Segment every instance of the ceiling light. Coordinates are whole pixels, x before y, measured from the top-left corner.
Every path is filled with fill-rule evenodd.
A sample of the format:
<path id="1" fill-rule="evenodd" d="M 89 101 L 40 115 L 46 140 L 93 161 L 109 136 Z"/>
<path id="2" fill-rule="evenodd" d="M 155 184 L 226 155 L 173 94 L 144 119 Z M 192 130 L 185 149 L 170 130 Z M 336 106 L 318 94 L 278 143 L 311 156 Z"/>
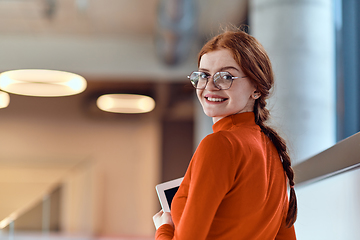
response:
<path id="1" fill-rule="evenodd" d="M 10 99 L 10 97 L 8 93 L 0 91 L 0 108 L 5 108 L 9 105 Z"/>
<path id="2" fill-rule="evenodd" d="M 97 100 L 97 105 L 101 110 L 109 112 L 120 113 L 144 113 L 152 111 L 155 107 L 155 100 L 150 97 L 142 95 L 132 94 L 108 94 L 100 96 Z"/>
<path id="3" fill-rule="evenodd" d="M 10 93 L 29 96 L 50 97 L 66 96 L 80 93 L 85 90 L 87 85 L 86 80 L 82 76 L 72 73 L 61 71 L 52 70 L 34 69 L 26 69 L 22 70 L 15 70 L 4 72 L 0 74 L 0 89 Z"/>

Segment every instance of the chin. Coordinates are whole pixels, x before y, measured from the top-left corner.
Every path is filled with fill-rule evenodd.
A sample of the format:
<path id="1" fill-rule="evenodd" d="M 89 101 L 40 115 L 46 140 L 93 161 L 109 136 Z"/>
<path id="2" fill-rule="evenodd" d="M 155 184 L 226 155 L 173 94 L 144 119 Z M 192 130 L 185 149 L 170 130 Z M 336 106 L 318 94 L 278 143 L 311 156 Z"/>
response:
<path id="1" fill-rule="evenodd" d="M 215 117 L 218 115 L 212 111 L 208 111 L 205 109 L 203 109 L 205 114 L 209 117 Z"/>
<path id="2" fill-rule="evenodd" d="M 215 118 L 222 118 L 225 116 L 217 114 L 209 112 L 205 112 L 205 113 L 208 117 Z"/>

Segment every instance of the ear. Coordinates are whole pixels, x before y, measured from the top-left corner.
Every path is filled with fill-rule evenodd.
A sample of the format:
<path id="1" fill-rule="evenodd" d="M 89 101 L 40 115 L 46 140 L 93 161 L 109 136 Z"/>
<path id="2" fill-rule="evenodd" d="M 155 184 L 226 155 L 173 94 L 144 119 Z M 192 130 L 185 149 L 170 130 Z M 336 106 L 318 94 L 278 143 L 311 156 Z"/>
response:
<path id="1" fill-rule="evenodd" d="M 261 93 L 257 90 L 255 90 L 252 95 L 251 97 L 256 100 L 257 99 L 261 97 Z"/>

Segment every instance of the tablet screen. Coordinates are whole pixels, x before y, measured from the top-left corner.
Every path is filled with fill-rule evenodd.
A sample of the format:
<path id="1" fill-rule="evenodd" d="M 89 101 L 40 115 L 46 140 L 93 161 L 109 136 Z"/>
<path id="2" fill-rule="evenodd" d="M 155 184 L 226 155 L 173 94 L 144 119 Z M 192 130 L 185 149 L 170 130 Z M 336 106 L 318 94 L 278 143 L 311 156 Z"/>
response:
<path id="1" fill-rule="evenodd" d="M 171 203 L 173 198 L 177 191 L 179 187 L 173 187 L 175 188 L 171 188 L 164 191 L 165 193 L 166 198 L 170 209 L 171 211 Z"/>

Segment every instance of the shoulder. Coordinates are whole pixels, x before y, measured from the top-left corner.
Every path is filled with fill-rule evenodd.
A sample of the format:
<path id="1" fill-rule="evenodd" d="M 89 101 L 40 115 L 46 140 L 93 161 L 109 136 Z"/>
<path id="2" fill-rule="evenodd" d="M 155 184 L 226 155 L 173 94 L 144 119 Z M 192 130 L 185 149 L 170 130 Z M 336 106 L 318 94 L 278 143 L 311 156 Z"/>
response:
<path id="1" fill-rule="evenodd" d="M 253 134 L 249 133 L 245 130 L 239 131 L 233 131 L 230 130 L 226 131 L 219 131 L 208 135 L 201 141 L 200 145 L 215 145 L 224 147 L 231 148 L 235 147 L 236 148 L 247 145 L 250 139 L 254 137 Z"/>
<path id="2" fill-rule="evenodd" d="M 217 131 L 219 132 L 212 133 L 206 136 L 201 142 L 202 143 L 209 143 L 220 142 L 229 143 L 229 138 L 228 140 L 229 134 L 228 135 L 227 131 Z"/>
<path id="3" fill-rule="evenodd" d="M 234 140 L 232 134 L 229 134 L 228 131 L 220 131 L 208 135 L 201 141 L 199 147 L 203 147 L 210 148 L 208 147 L 217 148 L 231 148 L 233 140 Z"/>
<path id="4" fill-rule="evenodd" d="M 221 155 L 225 157 L 226 155 L 230 158 L 234 157 L 235 152 L 238 152 L 244 147 L 242 138 L 241 136 L 237 136 L 233 133 L 229 131 L 220 131 L 207 135 L 200 143 L 198 147 L 197 152 L 204 156 L 208 157 Z"/>
<path id="5" fill-rule="evenodd" d="M 196 179 L 200 176 L 205 179 L 205 176 L 216 176 L 216 179 L 221 179 L 225 177 L 233 179 L 234 173 L 236 170 L 238 161 L 243 158 L 237 154 L 235 149 L 232 144 L 227 135 L 221 132 L 216 132 L 205 137 L 200 143 L 195 153 L 192 158 L 190 166 L 192 179 Z"/>
<path id="6" fill-rule="evenodd" d="M 238 129 L 233 129 L 224 131 L 220 131 L 210 134 L 204 138 L 201 142 L 198 147 L 201 152 L 202 150 L 209 151 L 218 151 L 225 152 L 223 151 L 231 152 L 239 157 L 239 155 L 248 154 L 252 152 L 259 147 L 261 148 L 263 139 L 262 138 L 262 134 L 260 130 L 254 129 L 240 128 L 236 128 Z"/>
<path id="7" fill-rule="evenodd" d="M 227 157 L 231 158 L 233 154 L 232 153 L 232 149 L 233 147 L 231 141 L 225 132 L 217 132 L 208 135 L 202 140 L 196 150 L 195 155 L 198 158 L 206 159 L 208 161 L 215 158 L 220 157 L 222 158 Z"/>

